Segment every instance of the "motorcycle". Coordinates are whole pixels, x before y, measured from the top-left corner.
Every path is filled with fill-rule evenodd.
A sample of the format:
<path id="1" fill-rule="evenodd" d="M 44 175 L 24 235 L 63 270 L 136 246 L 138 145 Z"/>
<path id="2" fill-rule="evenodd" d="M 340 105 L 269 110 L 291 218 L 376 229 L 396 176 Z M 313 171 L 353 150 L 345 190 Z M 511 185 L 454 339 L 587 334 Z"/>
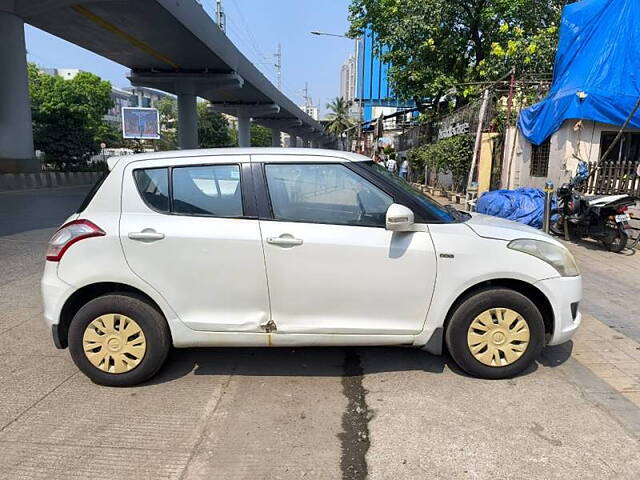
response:
<path id="1" fill-rule="evenodd" d="M 558 208 L 550 224 L 550 230 L 555 234 L 570 239 L 585 238 L 589 237 L 601 241 L 610 252 L 618 253 L 625 249 L 629 239 L 630 219 L 628 208 L 636 203 L 630 195 L 586 196 L 574 191 L 589 175 L 582 172 L 558 189 Z"/>

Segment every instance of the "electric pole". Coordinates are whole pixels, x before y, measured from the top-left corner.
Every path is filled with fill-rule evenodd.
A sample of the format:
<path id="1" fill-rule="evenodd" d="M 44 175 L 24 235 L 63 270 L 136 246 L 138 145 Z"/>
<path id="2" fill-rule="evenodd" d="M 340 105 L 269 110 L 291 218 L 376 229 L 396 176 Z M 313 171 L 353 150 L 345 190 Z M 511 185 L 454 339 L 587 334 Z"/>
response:
<path id="1" fill-rule="evenodd" d="M 222 0 L 216 0 L 216 17 L 217 23 L 220 29 L 226 34 L 226 23 L 225 14 L 222 5 Z"/>
<path id="2" fill-rule="evenodd" d="M 305 106 L 308 106 L 310 104 L 310 100 L 308 94 L 308 82 L 305 82 L 304 95 L 304 102 Z"/>
<path id="3" fill-rule="evenodd" d="M 276 60 L 276 62 L 274 66 L 276 68 L 277 76 L 277 86 L 279 90 L 282 90 L 282 56 L 281 45 L 282 44 L 278 43 L 277 52 L 274 56 Z"/>

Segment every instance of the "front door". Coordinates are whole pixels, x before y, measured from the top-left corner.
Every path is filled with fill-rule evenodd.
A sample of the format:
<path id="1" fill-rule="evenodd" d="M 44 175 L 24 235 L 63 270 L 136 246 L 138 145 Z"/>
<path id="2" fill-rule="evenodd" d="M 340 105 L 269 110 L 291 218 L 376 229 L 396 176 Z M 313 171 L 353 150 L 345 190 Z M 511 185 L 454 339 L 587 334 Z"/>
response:
<path id="1" fill-rule="evenodd" d="M 422 330 L 434 287 L 436 270 L 434 246 L 427 232 L 395 233 L 385 230 L 386 209 L 395 201 L 392 197 L 341 163 L 265 163 L 264 170 L 274 220 L 260 222 L 268 275 L 272 317 L 279 333 L 384 334 L 416 334 Z"/>
<path id="2" fill-rule="evenodd" d="M 120 231 L 122 245 L 127 261 L 133 271 L 162 295 L 186 325 L 195 330 L 222 332 L 262 332 L 261 326 L 269 319 L 267 283 L 258 220 L 247 216 L 242 193 L 241 162 L 249 157 L 229 156 L 229 163 L 205 165 L 179 165 L 191 160 L 175 160 L 179 164 L 169 167 L 157 167 L 158 162 L 137 162 L 126 168 Z M 215 156 L 217 162 L 224 161 Z"/>

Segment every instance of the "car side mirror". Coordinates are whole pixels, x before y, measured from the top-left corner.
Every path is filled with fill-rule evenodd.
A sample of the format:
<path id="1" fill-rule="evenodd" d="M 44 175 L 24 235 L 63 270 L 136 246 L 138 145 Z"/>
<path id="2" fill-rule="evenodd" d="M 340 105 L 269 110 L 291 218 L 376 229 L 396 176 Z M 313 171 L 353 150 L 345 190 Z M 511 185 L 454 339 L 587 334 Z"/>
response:
<path id="1" fill-rule="evenodd" d="M 408 208 L 399 204 L 392 204 L 388 209 L 386 215 L 386 230 L 397 232 L 410 232 L 414 230 L 414 220 L 415 222 L 414 213 Z"/>

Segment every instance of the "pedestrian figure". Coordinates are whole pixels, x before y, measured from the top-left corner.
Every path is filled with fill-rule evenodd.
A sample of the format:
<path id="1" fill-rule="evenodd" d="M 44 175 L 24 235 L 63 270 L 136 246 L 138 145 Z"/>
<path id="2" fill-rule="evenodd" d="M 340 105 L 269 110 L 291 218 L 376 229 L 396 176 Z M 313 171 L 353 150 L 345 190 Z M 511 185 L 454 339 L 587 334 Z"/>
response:
<path id="1" fill-rule="evenodd" d="M 400 168 L 400 177 L 407 181 L 408 179 L 409 164 L 408 159 L 404 158 L 401 163 Z"/>
<path id="2" fill-rule="evenodd" d="M 397 163 L 395 159 L 390 156 L 386 163 L 386 166 L 389 172 L 396 174 L 397 172 Z"/>

